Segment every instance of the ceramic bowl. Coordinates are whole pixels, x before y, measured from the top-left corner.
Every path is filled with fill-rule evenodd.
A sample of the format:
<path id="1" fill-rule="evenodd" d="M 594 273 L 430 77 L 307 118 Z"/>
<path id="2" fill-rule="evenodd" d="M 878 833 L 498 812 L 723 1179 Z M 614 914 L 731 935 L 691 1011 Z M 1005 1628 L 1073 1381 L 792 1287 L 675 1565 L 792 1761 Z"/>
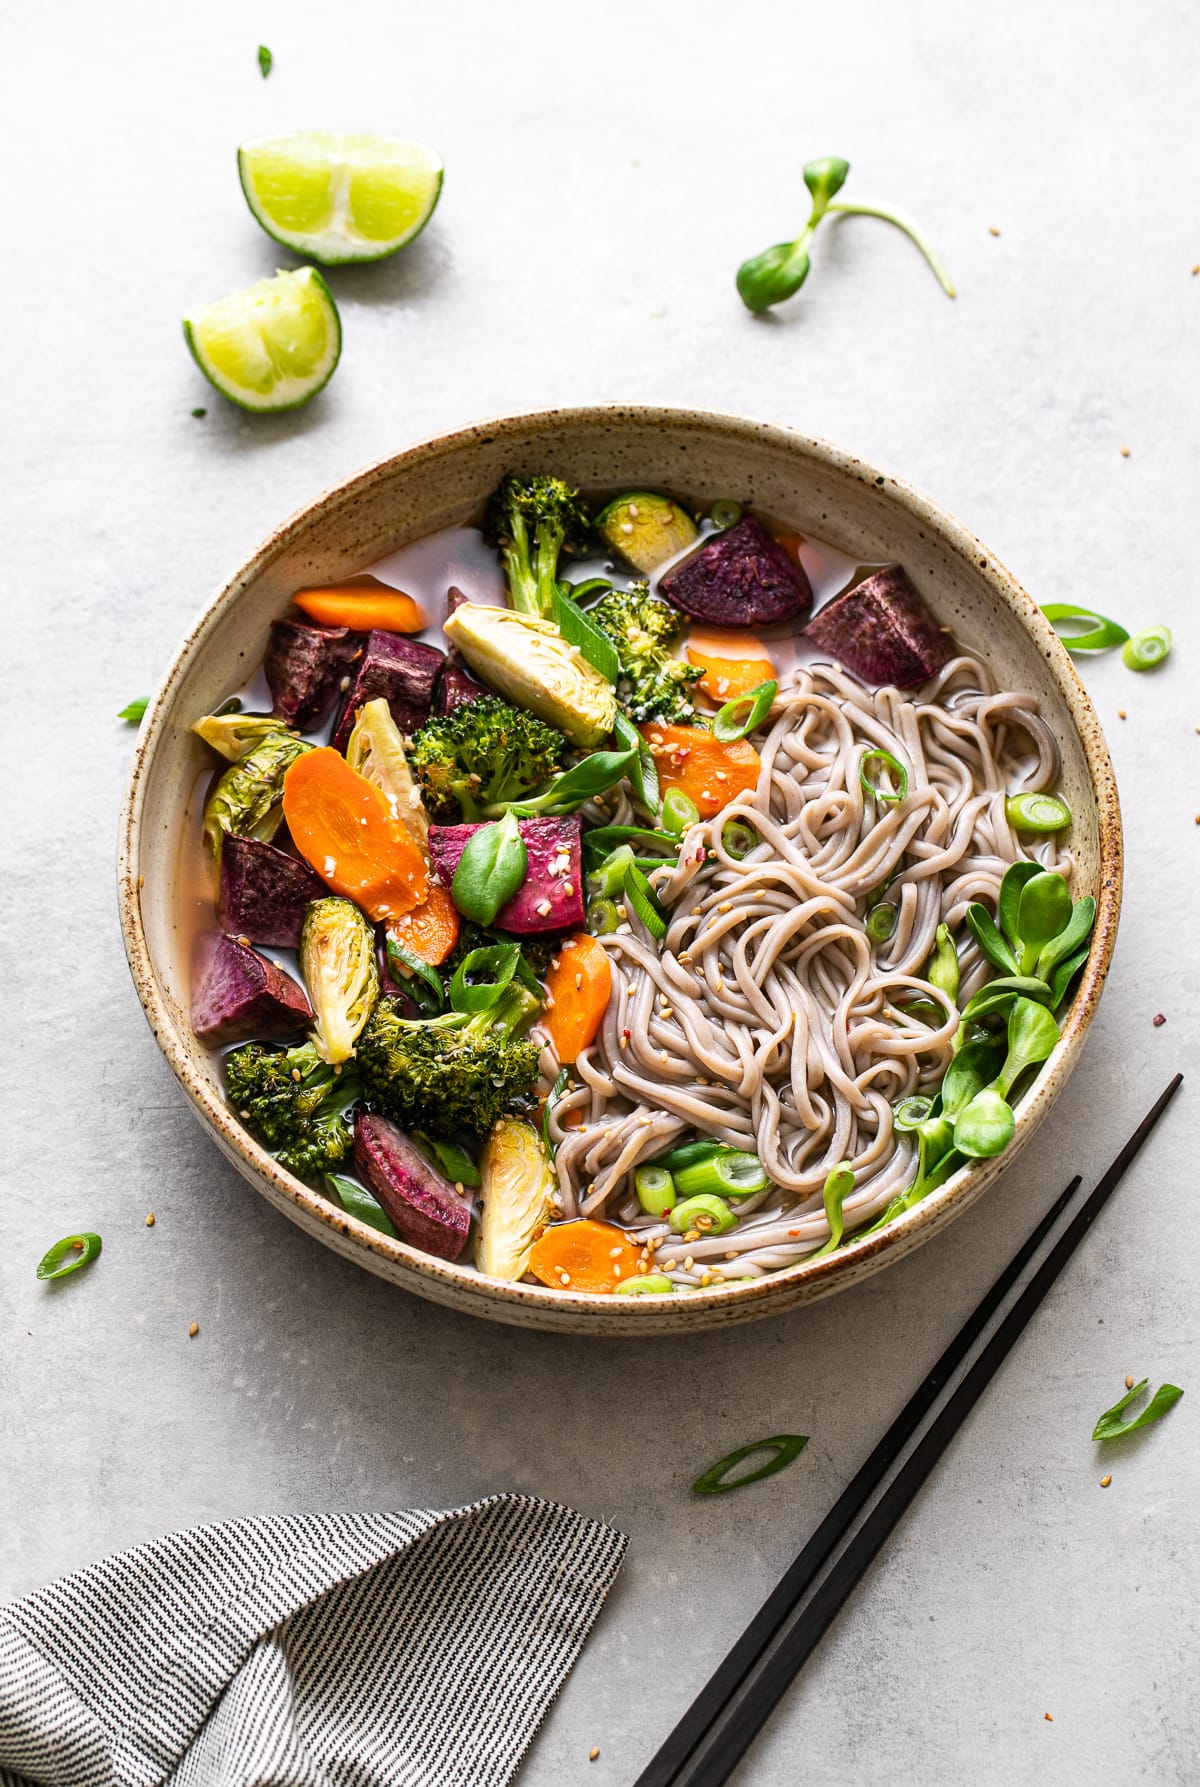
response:
<path id="1" fill-rule="evenodd" d="M 220 1148 L 255 1189 L 316 1239 L 402 1288 L 475 1315 L 531 1328 L 606 1335 L 647 1335 L 743 1323 L 819 1299 L 909 1254 L 995 1183 L 1042 1121 L 1076 1064 L 1110 964 L 1120 907 L 1121 829 L 1113 771 L 1097 717 L 1068 655 L 1031 599 L 986 548 L 952 518 L 909 487 L 827 443 L 775 426 L 718 414 L 664 408 L 601 406 L 504 417 L 427 441 L 352 476 L 279 527 L 226 584 L 184 640 L 142 724 L 121 820 L 119 897 L 125 943 L 136 989 L 161 1048 L 198 1115 Z M 1091 953 L 1057 1048 L 1020 1106 L 1014 1141 L 1001 1158 L 973 1164 L 887 1229 L 811 1264 L 801 1263 L 760 1280 L 665 1298 L 593 1296 L 491 1280 L 382 1236 L 279 1168 L 226 1107 L 211 1058 L 192 1036 L 188 1021 L 188 946 L 178 891 L 193 849 L 185 846 L 186 814 L 212 761 L 188 723 L 213 708 L 262 656 L 269 628 L 298 587 L 342 580 L 425 533 L 476 517 L 483 500 L 509 468 L 554 470 L 583 487 L 658 486 L 704 500 L 733 494 L 803 533 L 812 533 L 860 561 L 902 561 L 943 622 L 984 652 L 1003 686 L 1035 691 L 1063 749 L 1062 789 L 1074 812 L 1079 891 L 1096 895 L 1098 914 Z"/>

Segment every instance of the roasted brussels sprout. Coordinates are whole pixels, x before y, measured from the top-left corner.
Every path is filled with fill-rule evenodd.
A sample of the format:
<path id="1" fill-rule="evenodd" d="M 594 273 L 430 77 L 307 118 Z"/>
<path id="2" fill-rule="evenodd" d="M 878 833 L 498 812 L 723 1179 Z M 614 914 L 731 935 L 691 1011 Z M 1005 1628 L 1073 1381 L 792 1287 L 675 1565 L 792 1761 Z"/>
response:
<path id="1" fill-rule="evenodd" d="M 190 729 L 230 762 L 236 762 L 266 737 L 281 732 L 283 728 L 277 716 L 236 712 L 208 715 L 194 722 Z"/>
<path id="2" fill-rule="evenodd" d="M 351 767 L 381 790 L 391 802 L 394 815 L 400 819 L 424 850 L 427 846 L 429 818 L 407 759 L 402 736 L 393 718 L 387 699 L 377 698 L 367 702 L 359 709 L 346 748 L 346 758 Z"/>
<path id="3" fill-rule="evenodd" d="M 343 1063 L 354 1055 L 356 1040 L 367 1022 L 379 994 L 380 985 L 373 929 L 352 901 L 332 896 L 311 902 L 306 912 L 300 942 L 300 966 L 315 1018 L 312 1039 L 321 1057 L 332 1065 Z"/>
<path id="4" fill-rule="evenodd" d="M 289 766 L 312 747 L 294 734 L 275 728 L 223 772 L 206 805 L 203 824 L 204 837 L 213 854 L 219 858 L 222 839 L 229 832 L 269 843 L 281 824 L 283 779 Z"/>
<path id="5" fill-rule="evenodd" d="M 694 521 L 678 503 L 657 493 L 633 492 L 614 499 L 597 516 L 595 526 L 607 545 L 643 575 L 648 576 L 661 564 L 697 540 L 698 530 Z"/>
<path id="6" fill-rule="evenodd" d="M 555 1174 L 534 1128 L 528 1122 L 513 1118 L 500 1118 L 488 1138 L 480 1161 L 482 1211 L 476 1243 L 476 1262 L 480 1271 L 489 1276 L 514 1281 L 523 1277 L 528 1268 L 531 1250 L 539 1233 L 554 1216 L 557 1185 Z"/>
<path id="7" fill-rule="evenodd" d="M 443 630 L 470 666 L 517 705 L 526 708 L 567 735 L 577 745 L 590 750 L 611 732 L 617 706 L 611 683 L 565 640 L 558 627 L 549 621 L 489 606 L 464 602 L 447 619 Z"/>

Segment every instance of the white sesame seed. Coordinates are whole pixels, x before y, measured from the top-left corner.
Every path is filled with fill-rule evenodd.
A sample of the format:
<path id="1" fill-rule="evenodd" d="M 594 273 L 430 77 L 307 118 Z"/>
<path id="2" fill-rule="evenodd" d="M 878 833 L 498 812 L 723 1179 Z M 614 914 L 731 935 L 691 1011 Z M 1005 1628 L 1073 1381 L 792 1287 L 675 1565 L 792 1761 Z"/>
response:
<path id="1" fill-rule="evenodd" d="M 563 891 L 566 896 L 573 896 L 575 889 L 573 883 L 569 882 L 565 882 Z"/>
<path id="2" fill-rule="evenodd" d="M 546 899 L 538 904 L 535 910 L 539 916 L 546 916 L 551 912 L 552 908 L 550 900 Z"/>
<path id="3" fill-rule="evenodd" d="M 324 875 L 329 876 L 336 873 L 337 865 L 336 860 L 330 856 L 326 856 L 324 860 Z"/>

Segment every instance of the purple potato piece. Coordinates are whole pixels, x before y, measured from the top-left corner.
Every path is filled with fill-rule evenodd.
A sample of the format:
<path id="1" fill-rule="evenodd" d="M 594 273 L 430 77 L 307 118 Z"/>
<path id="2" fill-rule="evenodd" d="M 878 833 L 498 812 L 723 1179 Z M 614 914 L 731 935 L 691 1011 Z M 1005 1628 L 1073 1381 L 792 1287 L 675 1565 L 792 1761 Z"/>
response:
<path id="1" fill-rule="evenodd" d="M 581 847 L 582 822 L 577 815 L 536 818 L 519 820 L 519 831 L 528 852 L 527 878 L 515 896 L 497 913 L 494 927 L 520 937 L 580 928 L 585 918 Z M 430 827 L 429 848 L 440 879 L 449 887 L 469 838 L 481 827 L 475 823 Z M 568 859 L 561 872 L 550 872 L 564 858 Z"/>
<path id="2" fill-rule="evenodd" d="M 942 668 L 959 650 L 950 632 L 944 632 L 902 566 L 892 564 L 834 598 L 810 622 L 803 633 L 807 640 L 871 687 L 891 685 L 903 690 L 923 682 Z"/>
<path id="3" fill-rule="evenodd" d="M 313 1021 L 313 1012 L 303 988 L 294 979 L 246 945 L 220 933 L 205 938 L 198 949 L 193 985 L 191 1018 L 193 1030 L 201 1040 L 216 1047 L 250 1038 L 280 1039 L 295 1035 Z"/>
<path id="4" fill-rule="evenodd" d="M 312 900 L 324 897 L 329 889 L 307 864 L 268 843 L 228 833 L 223 841 L 220 862 L 219 921 L 223 931 L 259 944 L 280 947 L 298 947 L 305 908 Z"/>
<path id="5" fill-rule="evenodd" d="M 341 679 L 360 647 L 362 637 L 343 627 L 326 627 L 308 621 L 285 618 L 273 623 L 262 665 L 273 697 L 274 711 L 289 725 L 305 730 L 315 727 L 331 706 Z"/>
<path id="6" fill-rule="evenodd" d="M 376 629 L 368 634 L 361 656 L 357 659 L 349 688 L 339 710 L 331 741 L 334 748 L 344 752 L 359 707 L 371 699 L 386 698 L 394 721 L 402 734 L 414 732 L 430 715 L 436 680 L 445 658 L 439 649 L 401 635 Z"/>
<path id="7" fill-rule="evenodd" d="M 361 1178 L 387 1212 L 401 1238 L 409 1244 L 439 1258 L 455 1261 L 463 1251 L 470 1229 L 471 1201 L 442 1176 L 402 1131 L 384 1117 L 359 1111 L 355 1120 L 354 1161 Z"/>
<path id="8" fill-rule="evenodd" d="M 456 654 L 451 654 L 447 658 L 439 679 L 435 704 L 435 710 L 438 715 L 443 716 L 491 691 L 464 666 L 461 660 L 453 661 Z"/>
<path id="9" fill-rule="evenodd" d="M 712 537 L 694 553 L 670 569 L 660 579 L 659 592 L 679 608 L 698 619 L 724 627 L 748 627 L 765 625 L 799 616 L 812 608 L 813 592 L 806 573 L 768 533 L 755 516 L 747 515 L 728 529 Z"/>

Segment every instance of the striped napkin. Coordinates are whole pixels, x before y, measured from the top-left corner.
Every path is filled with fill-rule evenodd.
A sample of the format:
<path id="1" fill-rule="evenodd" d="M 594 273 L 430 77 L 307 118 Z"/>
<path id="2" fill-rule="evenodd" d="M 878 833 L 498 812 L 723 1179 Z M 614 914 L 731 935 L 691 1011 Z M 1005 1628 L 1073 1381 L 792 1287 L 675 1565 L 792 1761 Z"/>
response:
<path id="1" fill-rule="evenodd" d="M 532 1497 L 499 1495 L 457 1510 L 244 1519 L 197 1528 L 118 1554 L 0 1609 L 0 1784 L 4 1787 L 378 1787 L 499 1787 L 510 1780 L 587 1635 L 623 1560 L 625 1535 L 558 1505 Z"/>

